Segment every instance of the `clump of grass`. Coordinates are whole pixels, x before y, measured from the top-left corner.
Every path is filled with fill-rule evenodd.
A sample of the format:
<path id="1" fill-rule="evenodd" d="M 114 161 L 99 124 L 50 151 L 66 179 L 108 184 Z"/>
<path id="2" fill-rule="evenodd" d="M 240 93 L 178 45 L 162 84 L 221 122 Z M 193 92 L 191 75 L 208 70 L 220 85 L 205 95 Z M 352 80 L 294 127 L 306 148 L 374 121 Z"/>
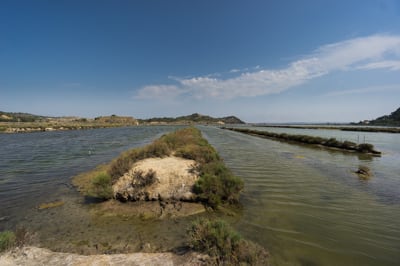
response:
<path id="1" fill-rule="evenodd" d="M 10 231 L 4 231 L 0 233 L 0 252 L 6 251 L 7 250 L 15 246 L 16 237 L 15 236 L 14 232 Z"/>
<path id="2" fill-rule="evenodd" d="M 29 233 L 25 227 L 16 227 L 15 232 L 7 230 L 7 231 L 0 232 L 0 252 L 2 252 L 11 249 L 15 247 L 21 247 L 25 245 L 30 243 L 33 239 L 33 234 Z"/>
<path id="3" fill-rule="evenodd" d="M 89 192 L 89 195 L 93 197 L 105 199 L 110 199 L 113 197 L 112 184 L 111 176 L 109 174 L 105 173 L 101 173 L 99 174 L 93 178 L 91 188 Z"/>
<path id="4" fill-rule="evenodd" d="M 193 250 L 208 254 L 217 265 L 268 265 L 268 252 L 262 247 L 254 243 L 244 239 L 227 224 L 222 220 L 213 221 L 205 219 L 201 219 L 194 222 L 188 230 L 190 245 Z"/>

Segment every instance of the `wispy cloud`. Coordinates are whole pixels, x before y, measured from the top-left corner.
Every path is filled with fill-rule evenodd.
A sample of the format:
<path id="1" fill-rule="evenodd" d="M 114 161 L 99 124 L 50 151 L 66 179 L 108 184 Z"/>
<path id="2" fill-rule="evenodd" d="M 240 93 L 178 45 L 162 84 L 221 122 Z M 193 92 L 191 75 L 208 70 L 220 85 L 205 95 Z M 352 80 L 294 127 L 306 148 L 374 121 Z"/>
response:
<path id="1" fill-rule="evenodd" d="M 171 99 L 176 97 L 184 93 L 184 89 L 180 87 L 173 85 L 151 85 L 143 87 L 141 90 L 139 90 L 136 96 L 135 97 L 139 99 Z"/>
<path id="2" fill-rule="evenodd" d="M 388 69 L 394 71 L 400 70 L 400 60 L 386 60 L 388 61 L 373 62 L 359 67 L 358 69 L 370 70 L 379 69 Z"/>
<path id="3" fill-rule="evenodd" d="M 157 85 L 145 86 L 138 91 L 137 97 L 142 98 L 173 98 L 183 96 L 198 98 L 220 98 L 224 99 L 274 94 L 279 93 L 305 83 L 310 80 L 323 76 L 336 71 L 370 70 L 377 69 L 400 70 L 400 36 L 392 35 L 373 35 L 368 37 L 356 38 L 322 46 L 311 53 L 298 60 L 291 62 L 286 68 L 278 69 L 263 69 L 259 67 L 253 68 L 244 72 L 238 69 L 232 69 L 229 73 L 237 75 L 229 78 L 214 77 L 212 76 L 203 76 L 188 78 L 174 78 L 177 85 Z"/>

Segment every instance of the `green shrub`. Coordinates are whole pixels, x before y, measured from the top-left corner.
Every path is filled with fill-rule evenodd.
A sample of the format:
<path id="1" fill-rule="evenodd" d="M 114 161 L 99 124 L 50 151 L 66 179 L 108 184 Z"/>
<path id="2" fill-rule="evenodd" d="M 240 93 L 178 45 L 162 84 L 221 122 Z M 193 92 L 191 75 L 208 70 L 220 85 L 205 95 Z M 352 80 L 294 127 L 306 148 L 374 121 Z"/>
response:
<path id="1" fill-rule="evenodd" d="M 350 150 L 355 149 L 356 149 L 357 145 L 356 143 L 349 141 L 344 141 L 341 146 L 342 146 L 342 148 Z"/>
<path id="2" fill-rule="evenodd" d="M 336 140 L 336 138 L 329 138 L 324 144 L 325 146 L 334 147 L 339 147 L 340 145 L 339 141 Z"/>
<path id="3" fill-rule="evenodd" d="M 240 193 L 244 186 L 243 181 L 239 178 L 233 175 L 225 166 L 222 161 L 217 161 L 202 165 L 199 167 L 200 177 L 195 184 L 193 191 L 198 194 L 199 198 L 208 204 L 211 208 L 216 208 L 222 203 L 234 203 L 238 202 Z"/>
<path id="4" fill-rule="evenodd" d="M 222 220 L 211 221 L 206 219 L 202 219 L 194 222 L 188 230 L 190 245 L 194 250 L 208 254 L 215 263 L 219 265 L 268 265 L 268 253 L 265 249 L 258 245 L 249 241 L 242 239 L 241 236 Z"/>
<path id="5" fill-rule="evenodd" d="M 116 160 L 112 162 L 108 171 L 108 173 L 111 177 L 112 181 L 112 183 L 114 183 L 124 174 L 130 170 L 133 164 L 133 161 L 131 157 L 126 155 L 125 155 L 118 157 Z"/>
<path id="6" fill-rule="evenodd" d="M 165 142 L 161 139 L 159 139 L 150 144 L 143 149 L 144 154 L 143 154 L 145 158 L 155 157 L 159 157 L 161 158 L 170 155 L 170 149 L 167 143 Z"/>
<path id="7" fill-rule="evenodd" d="M 111 176 L 109 174 L 105 173 L 101 173 L 95 177 L 92 181 L 92 184 L 90 192 L 89 191 L 90 196 L 97 197 L 95 198 L 109 199 L 113 197 L 112 182 Z"/>
<path id="8" fill-rule="evenodd" d="M 15 245 L 15 241 L 16 239 L 15 234 L 11 231 L 4 231 L 0 233 L 0 252 L 2 252 L 11 248 Z"/>
<path id="9" fill-rule="evenodd" d="M 362 143 L 364 144 L 360 144 L 357 146 L 357 150 L 361 152 L 367 153 L 370 152 L 374 152 L 374 146 L 372 144 L 366 143 Z"/>
<path id="10" fill-rule="evenodd" d="M 175 155 L 182 158 L 194 160 L 201 164 L 208 163 L 214 161 L 216 161 L 220 159 L 216 151 L 209 145 L 205 146 L 205 145 L 201 146 L 194 144 L 189 144 L 180 148 L 176 151 Z"/>

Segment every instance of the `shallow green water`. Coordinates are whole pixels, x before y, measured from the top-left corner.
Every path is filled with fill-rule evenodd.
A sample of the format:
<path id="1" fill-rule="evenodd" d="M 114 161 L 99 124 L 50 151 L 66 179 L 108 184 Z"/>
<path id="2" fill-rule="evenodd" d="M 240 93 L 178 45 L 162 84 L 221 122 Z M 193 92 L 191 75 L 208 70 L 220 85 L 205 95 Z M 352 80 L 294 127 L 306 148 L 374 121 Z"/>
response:
<path id="1" fill-rule="evenodd" d="M 259 138 L 211 127 L 200 127 L 204 135 L 217 150 L 231 169 L 245 180 L 245 190 L 241 198 L 243 208 L 234 216 L 223 216 L 244 236 L 270 249 L 272 265 L 400 265 L 400 135 L 379 133 L 367 134 L 366 138 L 385 154 L 380 158 L 366 158 L 351 154 L 312 148 Z M 100 163 L 109 161 L 122 151 L 132 147 L 144 145 L 164 133 L 175 129 L 175 127 L 134 127 L 134 128 L 60 132 L 50 132 L 16 135 L 0 135 L 0 230 L 12 229 L 17 225 L 23 225 L 36 232 L 39 244 L 56 250 L 86 253 L 149 250 L 167 250 L 185 244 L 185 229 L 195 217 L 160 221 L 143 221 L 139 219 L 111 218 L 94 218 L 90 214 L 91 206 L 70 186 L 69 178 Z M 372 168 L 374 175 L 368 182 L 361 180 L 353 173 L 361 164 Z M 41 203 L 62 199 L 65 203 L 62 207 L 41 211 L 34 208 Z M 336 134 L 347 139 L 352 132 L 328 131 L 313 131 L 313 134 Z M 218 213 L 205 215 L 222 216 Z"/>
<path id="2" fill-rule="evenodd" d="M 235 225 L 244 235 L 268 247 L 271 252 L 273 265 L 398 265 L 400 261 L 400 202 L 399 198 L 400 184 L 399 149 L 386 152 L 400 143 L 399 135 L 375 135 L 375 145 L 386 153 L 382 158 L 368 158 L 364 161 L 355 155 L 312 148 L 254 137 L 234 132 L 222 132 L 212 129 L 203 129 L 210 142 L 214 145 L 225 159 L 227 165 L 245 180 L 245 191 L 242 198 L 244 209 L 242 219 Z M 368 182 L 360 179 L 353 172 L 360 164 L 369 166 L 375 174 Z M 388 150 L 382 142 L 391 146 Z M 395 140 L 390 145 L 388 140 Z M 367 137 L 372 140 L 372 136 Z"/>

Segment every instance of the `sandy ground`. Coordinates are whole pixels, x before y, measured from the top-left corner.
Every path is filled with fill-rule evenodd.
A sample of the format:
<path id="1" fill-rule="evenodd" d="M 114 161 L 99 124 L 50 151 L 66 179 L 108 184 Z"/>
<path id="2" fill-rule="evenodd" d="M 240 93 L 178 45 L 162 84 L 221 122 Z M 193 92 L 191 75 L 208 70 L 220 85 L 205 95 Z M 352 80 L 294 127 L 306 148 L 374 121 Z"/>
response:
<path id="1" fill-rule="evenodd" d="M 155 171 L 157 180 L 154 184 L 144 188 L 141 192 L 145 195 L 147 200 L 169 199 L 182 200 L 193 200 L 195 196 L 191 191 L 193 186 L 198 178 L 197 174 L 190 170 L 195 166 L 196 162 L 192 160 L 185 159 L 173 156 L 162 158 L 150 158 L 137 162 L 130 171 L 120 178 L 113 186 L 114 194 L 119 193 L 126 196 L 127 198 L 137 192 L 132 187 L 133 177 L 135 171 L 141 171 L 145 174 L 151 170 Z"/>

